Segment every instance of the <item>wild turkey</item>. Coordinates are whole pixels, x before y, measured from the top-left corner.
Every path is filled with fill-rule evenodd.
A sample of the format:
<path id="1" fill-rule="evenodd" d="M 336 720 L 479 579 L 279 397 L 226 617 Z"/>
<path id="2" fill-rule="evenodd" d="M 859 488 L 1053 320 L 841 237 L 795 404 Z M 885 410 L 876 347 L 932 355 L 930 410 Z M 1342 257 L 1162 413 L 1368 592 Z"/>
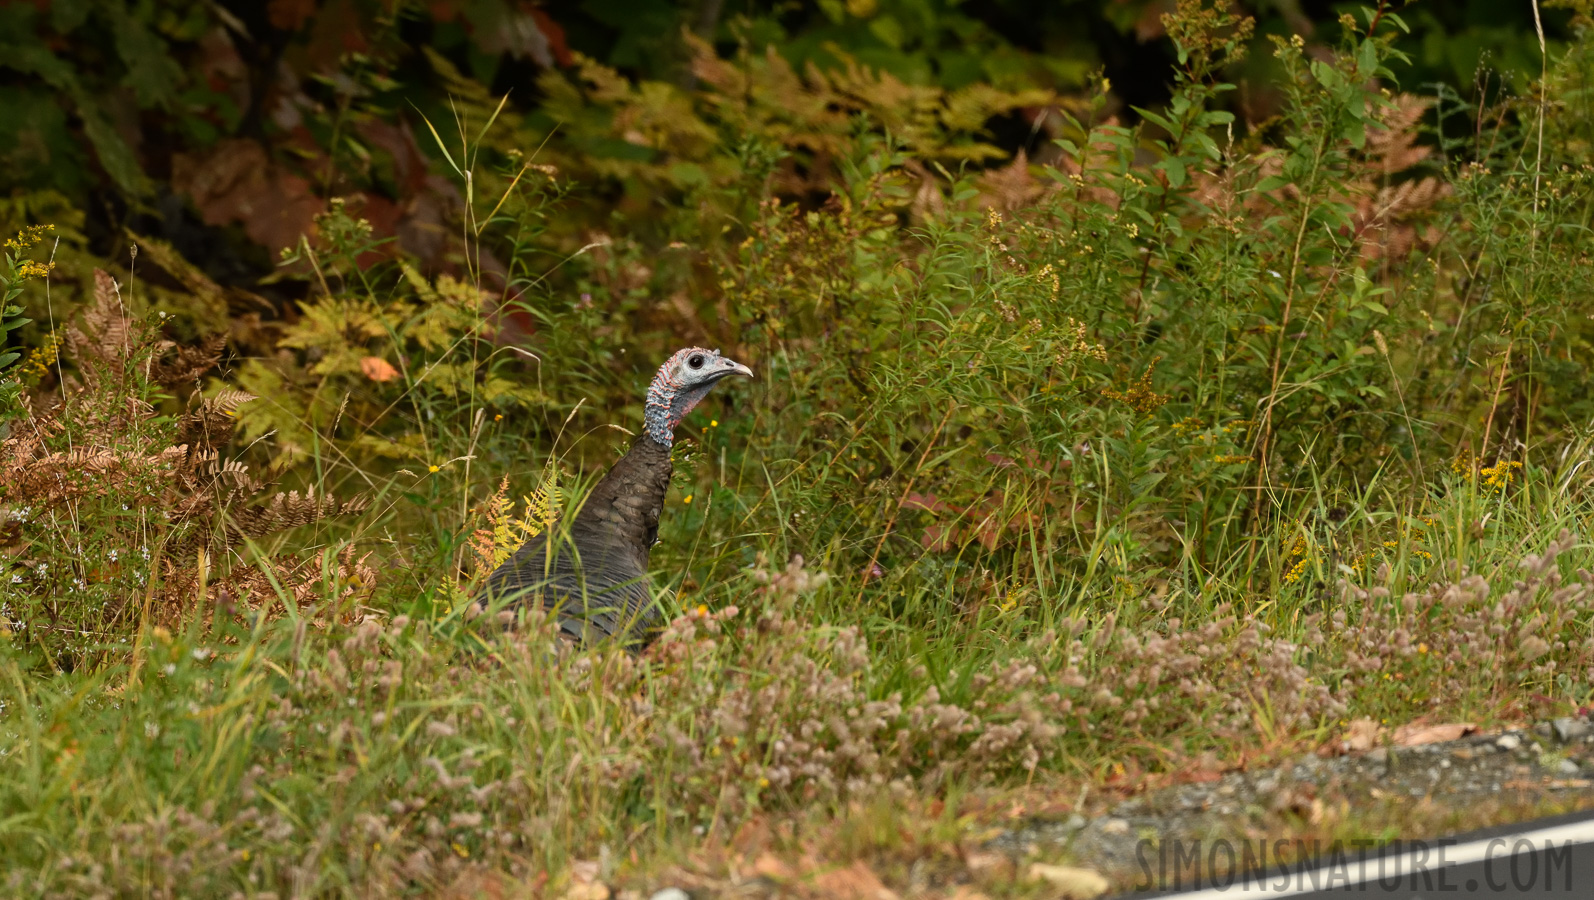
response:
<path id="1" fill-rule="evenodd" d="M 672 472 L 671 450 L 674 429 L 720 379 L 733 374 L 753 377 L 750 369 L 707 349 L 685 348 L 672 355 L 659 370 L 647 393 L 644 428 L 627 452 L 593 488 L 564 534 L 557 526 L 525 544 L 489 576 L 477 604 L 483 610 L 495 599 L 513 605 L 538 601 L 557 618 L 562 635 L 581 643 L 614 636 L 635 650 L 647 644 L 662 621 L 653 599 L 648 573 L 650 547 L 656 542 L 659 519 Z M 549 541 L 558 546 L 550 560 Z"/>

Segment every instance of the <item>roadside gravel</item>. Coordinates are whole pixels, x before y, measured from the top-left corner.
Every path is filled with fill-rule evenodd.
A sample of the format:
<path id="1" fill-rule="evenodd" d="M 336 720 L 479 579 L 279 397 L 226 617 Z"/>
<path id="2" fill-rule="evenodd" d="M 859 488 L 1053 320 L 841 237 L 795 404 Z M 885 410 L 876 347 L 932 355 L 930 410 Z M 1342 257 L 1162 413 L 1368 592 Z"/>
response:
<path id="1" fill-rule="evenodd" d="M 1339 757 L 1305 756 L 1285 766 L 1222 775 L 1208 782 L 1173 786 L 1059 820 L 1035 820 L 987 841 L 986 849 L 1019 858 L 1062 857 L 1105 874 L 1117 882 L 1144 869 L 1148 849 L 1174 841 L 1254 841 L 1328 833 L 1345 838 L 1362 831 L 1359 822 L 1389 838 L 1388 825 L 1420 810 L 1424 821 L 1457 822 L 1469 829 L 1499 822 L 1477 821 L 1494 809 L 1509 819 L 1510 811 L 1552 806 L 1569 808 L 1594 803 L 1594 723 L 1584 716 L 1544 722 L 1530 729 L 1470 735 L 1454 740 L 1409 747 L 1383 746 Z M 1402 831 L 1402 838 L 1439 837 Z"/>

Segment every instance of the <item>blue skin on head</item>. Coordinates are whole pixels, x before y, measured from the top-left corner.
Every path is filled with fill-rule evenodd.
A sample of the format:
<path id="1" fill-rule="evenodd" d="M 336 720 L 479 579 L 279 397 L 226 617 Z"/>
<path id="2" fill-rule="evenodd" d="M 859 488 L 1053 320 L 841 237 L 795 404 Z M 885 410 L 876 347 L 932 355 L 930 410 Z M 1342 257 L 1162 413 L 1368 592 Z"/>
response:
<path id="1" fill-rule="evenodd" d="M 719 351 L 693 347 L 680 350 L 662 365 L 648 391 L 645 415 L 645 431 L 652 439 L 667 447 L 672 445 L 674 429 L 720 379 L 736 373 L 751 378 L 752 370 L 720 355 Z"/>

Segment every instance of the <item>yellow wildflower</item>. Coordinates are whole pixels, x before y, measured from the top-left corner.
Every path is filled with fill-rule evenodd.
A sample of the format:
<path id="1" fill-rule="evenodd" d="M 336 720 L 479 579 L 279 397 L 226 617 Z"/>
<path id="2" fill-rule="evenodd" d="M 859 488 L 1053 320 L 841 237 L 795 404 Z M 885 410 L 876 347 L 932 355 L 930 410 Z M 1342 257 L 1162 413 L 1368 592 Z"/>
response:
<path id="1" fill-rule="evenodd" d="M 1293 584 L 1299 582 L 1305 573 L 1307 565 L 1307 558 L 1300 558 L 1285 575 L 1283 579 L 1285 583 Z"/>
<path id="2" fill-rule="evenodd" d="M 53 224 L 27 226 L 20 230 L 16 237 L 5 241 L 5 247 L 15 253 L 26 251 L 41 241 L 44 233 L 53 230 Z"/>

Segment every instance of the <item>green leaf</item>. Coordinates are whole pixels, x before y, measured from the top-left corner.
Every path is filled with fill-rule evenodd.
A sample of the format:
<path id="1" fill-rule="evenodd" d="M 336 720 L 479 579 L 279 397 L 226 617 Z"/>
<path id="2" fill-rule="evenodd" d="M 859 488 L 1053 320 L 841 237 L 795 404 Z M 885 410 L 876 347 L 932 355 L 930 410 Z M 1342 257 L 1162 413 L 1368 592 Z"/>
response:
<path id="1" fill-rule="evenodd" d="M 1378 66 L 1377 46 L 1372 39 L 1364 39 L 1361 43 L 1358 59 L 1357 74 L 1363 78 L 1371 77 Z"/>
<path id="2" fill-rule="evenodd" d="M 83 120 L 85 132 L 103 167 L 120 189 L 129 195 L 144 196 L 150 192 L 150 182 L 138 165 L 133 153 L 98 109 L 85 102 L 78 107 Z"/>
<path id="3" fill-rule="evenodd" d="M 183 76 L 183 70 L 172 57 L 168 44 L 148 29 L 138 16 L 129 14 L 122 3 L 105 5 L 114 23 L 115 41 L 118 54 L 128 71 L 124 81 L 134 92 L 140 106 L 168 109 L 176 98 L 178 86 Z"/>
<path id="4" fill-rule="evenodd" d="M 92 6 L 91 0 L 53 0 L 49 5 L 51 16 L 51 26 L 58 32 L 64 35 L 76 30 L 87 18 Z"/>
<path id="5" fill-rule="evenodd" d="M 131 150 L 111 125 L 91 95 L 79 83 L 70 67 L 41 44 L 27 43 L 0 47 L 0 65 L 28 74 L 37 75 L 52 87 L 72 98 L 84 126 L 84 131 L 106 171 L 121 190 L 132 196 L 144 196 L 151 190 L 148 180 L 138 165 Z"/>
<path id="6" fill-rule="evenodd" d="M 1138 107 L 1131 107 L 1144 119 L 1157 125 L 1166 131 L 1171 134 L 1176 134 L 1177 130 L 1173 123 L 1168 119 L 1152 111 Z"/>
<path id="7" fill-rule="evenodd" d="M 1185 160 L 1181 157 L 1171 157 L 1156 164 L 1152 167 L 1163 170 L 1167 175 L 1170 188 L 1177 189 L 1184 185 L 1187 174 Z"/>
<path id="8" fill-rule="evenodd" d="M 870 32 L 891 48 L 900 50 L 906 39 L 906 34 L 902 26 L 894 16 L 888 14 L 877 17 L 870 21 L 868 27 Z"/>
<path id="9" fill-rule="evenodd" d="M 1366 122 L 1359 120 L 1353 120 L 1346 125 L 1342 132 L 1342 137 L 1357 149 L 1361 149 L 1365 146 L 1366 138 Z"/>

